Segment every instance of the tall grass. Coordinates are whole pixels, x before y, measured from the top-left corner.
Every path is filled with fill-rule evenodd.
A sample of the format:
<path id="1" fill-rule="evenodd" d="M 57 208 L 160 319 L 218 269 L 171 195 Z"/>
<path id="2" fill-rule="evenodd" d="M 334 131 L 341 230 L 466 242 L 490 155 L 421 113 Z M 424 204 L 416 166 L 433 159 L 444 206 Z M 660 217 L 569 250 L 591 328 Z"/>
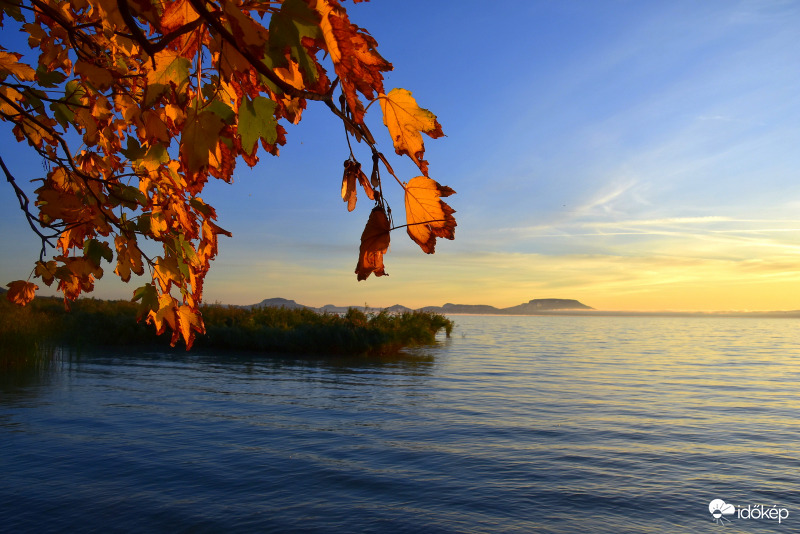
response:
<path id="1" fill-rule="evenodd" d="M 195 346 L 200 347 L 268 352 L 335 354 L 391 354 L 405 347 L 432 343 L 441 329 L 449 336 L 454 324 L 442 315 L 424 312 L 366 314 L 352 307 L 345 315 L 321 314 L 308 309 L 262 308 L 249 309 L 217 305 L 205 305 L 202 310 L 207 333 L 196 337 Z M 154 326 L 135 322 L 136 305 L 128 301 L 109 301 L 84 298 L 73 303 L 71 312 L 65 312 L 62 302 L 53 298 L 37 298 L 25 308 L 16 307 L 2 299 L 0 305 L 0 346 L 9 348 L 1 353 L 34 355 L 48 347 L 67 346 L 79 349 L 98 346 L 120 346 L 143 345 L 168 347 L 169 335 L 156 336 Z"/>
<path id="2" fill-rule="evenodd" d="M 10 303 L 4 298 L 0 298 L 0 372 L 21 368 L 42 367 L 54 356 L 57 346 L 56 338 L 52 335 L 57 329 L 57 321 L 41 306 L 20 308 Z"/>

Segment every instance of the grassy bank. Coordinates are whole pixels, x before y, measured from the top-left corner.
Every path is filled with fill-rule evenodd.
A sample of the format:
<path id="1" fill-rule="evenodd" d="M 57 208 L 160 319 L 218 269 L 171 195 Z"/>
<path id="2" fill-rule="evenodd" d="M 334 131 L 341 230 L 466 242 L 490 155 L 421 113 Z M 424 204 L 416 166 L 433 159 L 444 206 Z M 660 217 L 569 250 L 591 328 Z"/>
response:
<path id="1" fill-rule="evenodd" d="M 454 324 L 442 315 L 423 312 L 366 314 L 356 309 L 350 309 L 345 315 L 321 314 L 305 309 L 265 308 L 247 309 L 217 305 L 205 305 L 202 310 L 207 332 L 197 336 L 195 347 L 273 352 L 347 354 L 385 354 L 395 352 L 404 347 L 433 343 L 437 332 L 444 329 L 448 336 Z M 71 312 L 65 312 L 62 301 L 54 298 L 37 298 L 25 308 L 19 308 L 0 298 L 0 360 L 32 358 L 57 346 L 68 346 L 76 349 L 103 346 L 161 346 L 169 349 L 169 335 L 156 336 L 153 326 L 135 322 L 136 305 L 128 301 L 113 301 L 82 299 L 73 303 Z"/>

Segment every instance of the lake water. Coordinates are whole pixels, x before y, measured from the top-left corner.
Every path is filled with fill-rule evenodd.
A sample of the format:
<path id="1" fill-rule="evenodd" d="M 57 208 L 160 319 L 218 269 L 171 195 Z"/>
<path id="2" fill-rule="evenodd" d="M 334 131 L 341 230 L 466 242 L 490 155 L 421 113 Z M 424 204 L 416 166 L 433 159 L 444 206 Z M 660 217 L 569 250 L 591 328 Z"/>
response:
<path id="1" fill-rule="evenodd" d="M 789 319 L 606 317 L 459 317 L 451 338 L 403 356 L 383 360 L 287 358 L 200 353 L 102 352 L 62 358 L 48 369 L 5 375 L 0 380 L 0 532 L 518 532 L 573 533 L 800 532 L 800 335 L 797 322 Z M 733 505 L 717 526 L 708 505 L 715 498 Z"/>

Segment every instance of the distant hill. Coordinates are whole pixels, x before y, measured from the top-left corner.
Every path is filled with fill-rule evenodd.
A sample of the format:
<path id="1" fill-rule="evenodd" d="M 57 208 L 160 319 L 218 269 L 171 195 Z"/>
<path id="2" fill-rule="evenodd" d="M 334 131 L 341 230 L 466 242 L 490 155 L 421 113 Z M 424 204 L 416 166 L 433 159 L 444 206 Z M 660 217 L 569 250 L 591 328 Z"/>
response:
<path id="1" fill-rule="evenodd" d="M 498 308 L 488 305 L 474 305 L 456 304 L 448 303 L 440 307 L 430 306 L 422 309 L 430 312 L 446 314 L 489 314 L 532 315 L 549 312 L 581 310 L 591 310 L 595 309 L 585 305 L 576 300 L 570 299 L 533 299 L 526 303 L 511 307 L 505 308 Z"/>
<path id="2" fill-rule="evenodd" d="M 595 309 L 585 305 L 576 300 L 568 299 L 534 299 L 526 303 L 511 307 L 502 309 L 502 313 L 507 314 L 534 314 L 543 311 L 568 310 L 591 310 Z"/>
<path id="3" fill-rule="evenodd" d="M 431 306 L 423 308 L 423 311 L 427 311 L 435 313 L 450 314 L 499 314 L 504 313 L 499 309 L 489 305 L 479 305 L 459 304 L 447 303 L 441 307 Z"/>
<path id="4" fill-rule="evenodd" d="M 507 308 L 497 308 L 491 305 L 473 304 L 459 304 L 447 303 L 442 306 L 430 306 L 419 308 L 423 311 L 446 314 L 500 315 L 504 314 L 515 315 L 532 315 L 550 312 L 585 310 L 595 310 L 578 301 L 571 299 L 533 299 L 526 303 Z M 242 306 L 246 308 L 261 307 L 283 307 L 288 309 L 301 308 L 307 308 L 323 313 L 344 313 L 351 307 L 373 313 L 379 312 L 384 308 L 374 308 L 362 306 L 339 306 L 330 304 L 317 308 L 303 305 L 292 300 L 281 298 L 270 298 L 253 305 Z M 385 309 L 392 313 L 402 313 L 414 310 L 400 304 L 396 304 Z"/>
<path id="5" fill-rule="evenodd" d="M 241 306 L 241 307 L 250 309 L 260 307 L 274 307 L 278 308 L 282 307 L 287 309 L 310 308 L 310 307 L 300 304 L 292 300 L 281 298 L 270 298 L 263 300 L 257 304 Z"/>

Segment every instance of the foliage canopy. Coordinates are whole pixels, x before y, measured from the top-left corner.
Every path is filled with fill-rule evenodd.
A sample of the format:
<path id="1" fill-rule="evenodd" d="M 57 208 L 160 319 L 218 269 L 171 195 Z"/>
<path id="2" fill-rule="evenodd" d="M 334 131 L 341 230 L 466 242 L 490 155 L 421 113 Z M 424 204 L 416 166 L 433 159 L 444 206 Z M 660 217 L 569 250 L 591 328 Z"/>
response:
<path id="1" fill-rule="evenodd" d="M 204 278 L 218 250 L 218 237 L 232 235 L 218 225 L 215 209 L 200 196 L 210 177 L 230 182 L 239 157 L 250 167 L 259 162 L 259 150 L 277 156 L 286 139 L 285 123 L 298 124 L 309 102 L 318 102 L 341 120 L 347 134 L 349 155 L 343 166 L 342 198 L 353 211 L 359 186 L 374 204 L 362 236 L 356 269 L 357 279 L 385 275 L 383 256 L 388 251 L 390 230 L 404 228 L 425 253 L 433 253 L 437 237 L 453 239 L 456 224 L 452 209 L 441 199 L 455 192 L 429 178 L 422 133 L 434 138 L 444 135 L 435 115 L 417 104 L 410 91 L 398 88 L 385 92 L 382 73 L 393 68 L 377 51 L 377 41 L 365 30 L 353 24 L 338 0 L 0 0 L 0 28 L 21 28 L 33 53 L 0 49 L 0 119 L 12 123 L 16 140 L 26 143 L 44 159 L 46 171 L 32 204 L 0 156 L 0 165 L 30 225 L 42 241 L 42 249 L 31 275 L 49 285 L 57 283 L 66 304 L 94 288 L 94 280 L 103 276 L 103 261 L 114 265 L 114 273 L 126 282 L 148 269 L 153 281 L 134 290 L 138 321 L 145 317 L 160 332 L 171 329 L 173 345 L 182 337 L 190 348 L 196 333 L 205 329 L 200 310 Z M 364 122 L 365 113 L 377 100 L 397 154 L 410 157 L 422 174 L 405 182 L 398 178 Z M 390 207 L 382 189 L 381 167 L 403 188 L 407 224 L 393 226 Z M 39 287 L 28 279 L 8 283 L 10 301 L 25 305 Z M 366 144 L 373 153 L 369 179 L 351 149 L 350 138 Z M 160 244 L 161 254 L 151 257 L 140 246 L 146 239 Z M 45 258 L 49 246 L 56 250 L 51 259 Z"/>

